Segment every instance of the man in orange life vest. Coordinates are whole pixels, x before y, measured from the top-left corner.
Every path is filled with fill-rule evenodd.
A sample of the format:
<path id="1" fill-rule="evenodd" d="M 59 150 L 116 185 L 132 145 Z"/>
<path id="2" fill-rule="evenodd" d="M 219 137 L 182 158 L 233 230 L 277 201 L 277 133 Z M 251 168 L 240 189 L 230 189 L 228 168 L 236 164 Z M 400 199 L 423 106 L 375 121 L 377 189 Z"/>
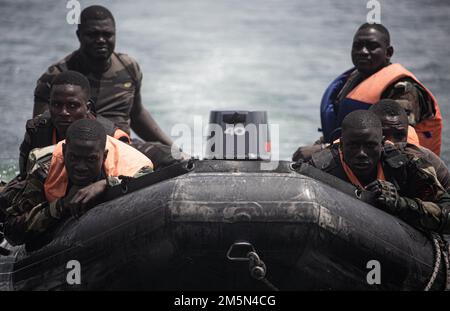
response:
<path id="1" fill-rule="evenodd" d="M 369 110 L 378 116 L 382 124 L 383 134 L 385 139 L 393 143 L 404 152 L 418 157 L 423 158 L 431 164 L 435 170 L 437 179 L 448 193 L 450 189 L 450 174 L 446 165 L 439 157 L 430 150 L 420 145 L 417 140 L 411 139 L 412 136 L 410 132 L 416 133 L 413 127 L 408 126 L 408 117 L 405 111 L 397 101 L 390 99 L 384 99 L 369 108 Z"/>
<path id="2" fill-rule="evenodd" d="M 355 67 L 347 71 L 334 80 L 324 93 L 321 104 L 321 120 L 324 142 L 329 143 L 340 137 L 340 129 L 342 121 L 347 114 L 357 109 L 367 109 L 381 99 L 388 98 L 398 100 L 404 107 L 409 116 L 409 124 L 415 128 L 421 145 L 431 150 L 439 156 L 441 145 L 442 120 L 437 101 L 429 90 L 424 87 L 414 75 L 399 64 L 391 64 L 390 60 L 395 50 L 390 44 L 390 36 L 388 31 L 382 24 L 370 24 L 366 23 L 359 27 L 354 37 L 351 55 Z"/>
<path id="3" fill-rule="evenodd" d="M 126 176 L 135 177 L 152 171 L 153 165 L 150 159 L 132 147 L 112 137 L 106 135 L 105 129 L 98 121 L 89 119 L 81 119 L 72 123 L 66 133 L 66 140 L 58 143 L 53 152 L 48 176 L 44 178 L 38 174 L 31 173 L 27 179 L 27 184 L 22 198 L 14 205 L 8 209 L 4 229 L 5 238 L 14 245 L 36 241 L 41 237 L 62 220 L 72 216 L 78 217 L 92 207 L 101 202 L 103 194 L 107 187 L 119 183 L 118 176 Z"/>
<path id="4" fill-rule="evenodd" d="M 41 148 L 55 144 L 65 138 L 67 129 L 71 123 L 77 120 L 86 118 L 93 119 L 97 119 L 104 127 L 108 135 L 112 136 L 126 142 L 130 142 L 130 138 L 127 133 L 115 126 L 113 122 L 103 117 L 94 115 L 90 109 L 90 99 L 91 93 L 89 81 L 85 76 L 78 72 L 69 70 L 61 73 L 55 76 L 52 82 L 50 95 L 49 110 L 27 121 L 25 136 L 20 148 L 20 154 L 19 159 L 21 176 L 25 178 L 29 152 L 35 148 Z"/>
<path id="5" fill-rule="evenodd" d="M 415 129 L 408 124 L 408 118 L 405 111 L 396 100 L 389 99 L 384 99 L 368 108 L 371 110 L 379 117 L 383 125 L 383 134 L 388 141 L 399 143 L 407 142 L 410 144 L 415 145 L 426 151 L 426 159 L 429 160 L 429 155 L 434 159 L 439 159 L 439 162 L 443 163 L 438 156 L 428 149 L 420 146 L 419 139 L 415 130 Z M 311 146 L 303 146 L 299 147 L 292 157 L 292 161 L 297 162 L 299 161 L 306 162 L 310 161 L 314 153 L 320 152 L 322 150 L 331 146 L 331 145 L 339 143 L 339 138 L 332 142 L 334 143 L 321 144 L 317 143 Z M 403 118 L 403 113 L 406 118 Z M 404 120 L 407 123 L 403 123 Z M 433 165 L 436 161 L 432 163 Z"/>
<path id="6" fill-rule="evenodd" d="M 392 144 L 382 144 L 382 124 L 378 117 L 372 112 L 365 110 L 357 110 L 347 114 L 342 123 L 342 135 L 339 143 L 314 154 L 310 164 L 355 186 L 373 192 L 376 197 L 376 206 L 404 220 L 414 226 L 427 230 L 444 233 L 450 232 L 450 196 L 443 188 L 437 179 L 433 168 L 427 161 L 412 154 L 403 153 Z"/>
<path id="7" fill-rule="evenodd" d="M 41 167 L 41 174 L 46 175 L 50 163 L 51 151 L 43 148 L 54 145 L 65 138 L 67 129 L 70 124 L 77 120 L 86 118 L 91 119 L 97 119 L 103 126 L 108 135 L 112 136 L 125 142 L 130 142 L 129 136 L 112 122 L 107 119 L 100 116 L 95 116 L 90 109 L 90 84 L 86 77 L 79 73 L 74 71 L 66 71 L 55 76 L 52 82 L 49 110 L 27 121 L 24 139 L 20 146 L 19 164 L 20 170 L 20 175 L 7 184 L 3 191 L 0 194 L 0 223 L 2 220 L 4 211 L 13 204 L 15 200 L 20 199 L 21 193 L 26 185 L 26 177 L 36 163 Z M 33 157 L 37 152 L 41 154 L 40 159 L 34 159 L 37 161 L 29 161 L 29 156 L 32 150 L 41 150 L 32 153 Z"/>

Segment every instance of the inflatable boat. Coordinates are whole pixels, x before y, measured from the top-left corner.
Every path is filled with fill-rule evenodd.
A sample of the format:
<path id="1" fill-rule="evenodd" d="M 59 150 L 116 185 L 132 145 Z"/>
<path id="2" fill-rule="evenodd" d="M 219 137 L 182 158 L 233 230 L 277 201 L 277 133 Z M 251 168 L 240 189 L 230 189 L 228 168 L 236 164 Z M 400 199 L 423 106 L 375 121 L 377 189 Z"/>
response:
<path id="1" fill-rule="evenodd" d="M 56 230 L 46 245 L 3 246 L 10 253 L 0 257 L 0 290 L 108 289 L 183 290 L 371 290 L 422 290 L 432 274 L 435 261 L 432 242 L 423 234 L 402 221 L 364 202 L 352 195 L 352 186 L 348 185 L 348 191 L 342 191 L 309 176 L 314 170 L 310 168 L 296 168 L 289 162 L 280 162 L 277 169 L 269 172 L 261 170 L 259 161 L 228 161 L 206 160 L 183 162 L 164 169 L 133 184 L 120 187 L 110 194 L 112 199 L 92 209 L 78 219 L 69 219 Z M 68 262 L 78 261 L 80 270 L 80 284 L 70 284 Z M 368 262 L 379 262 L 379 283 L 368 282 Z M 446 281 L 443 266 L 436 277 L 434 288 L 440 289 Z M 338 183 L 329 176 L 331 182 Z"/>
<path id="2" fill-rule="evenodd" d="M 371 195 L 359 192 L 353 186 L 305 164 L 279 161 L 270 172 L 262 167 L 269 160 L 218 160 L 213 158 L 205 160 L 191 160 L 178 163 L 112 188 L 107 192 L 105 202 L 93 208 L 77 219 L 71 218 L 61 224 L 41 242 L 13 247 L 3 241 L 0 259 L 0 290 L 265 290 L 422 290 L 426 287 L 440 290 L 445 286 L 446 274 L 444 265 L 436 265 L 436 247 L 428 236 L 395 217 L 369 204 Z M 76 267 L 78 276 L 70 281 Z"/>

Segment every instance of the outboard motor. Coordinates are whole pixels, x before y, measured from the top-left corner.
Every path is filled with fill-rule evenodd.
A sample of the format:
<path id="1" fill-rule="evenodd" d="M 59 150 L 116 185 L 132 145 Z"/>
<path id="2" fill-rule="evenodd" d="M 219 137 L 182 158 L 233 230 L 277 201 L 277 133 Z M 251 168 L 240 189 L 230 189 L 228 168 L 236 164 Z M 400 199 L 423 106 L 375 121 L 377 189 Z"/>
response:
<path id="1" fill-rule="evenodd" d="M 205 157 L 206 159 L 235 160 L 270 160 L 270 155 L 271 147 L 268 120 L 266 111 L 211 111 L 210 115 Z"/>

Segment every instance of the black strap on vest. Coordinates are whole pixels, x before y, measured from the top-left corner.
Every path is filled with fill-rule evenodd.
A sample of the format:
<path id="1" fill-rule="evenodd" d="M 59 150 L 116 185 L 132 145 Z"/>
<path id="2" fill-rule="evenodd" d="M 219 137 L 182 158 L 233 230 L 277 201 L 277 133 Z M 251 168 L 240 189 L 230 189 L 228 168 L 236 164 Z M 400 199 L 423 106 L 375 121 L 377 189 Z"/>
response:
<path id="1" fill-rule="evenodd" d="M 384 171 L 386 178 L 390 181 L 396 186 L 397 190 L 404 189 L 408 182 L 407 169 L 407 165 L 409 161 L 407 155 L 394 145 L 386 143 L 383 147 L 382 155 L 381 159 L 383 166 Z"/>
<path id="2" fill-rule="evenodd" d="M 347 176 L 340 162 L 338 146 L 339 145 L 335 144 L 328 148 L 326 148 L 319 152 L 313 155 L 311 161 L 315 167 L 338 178 L 348 182 Z"/>
<path id="3" fill-rule="evenodd" d="M 382 159 L 388 166 L 394 169 L 397 169 L 405 165 L 408 161 L 408 157 L 398 148 L 394 145 L 386 143 L 383 148 Z"/>
<path id="4" fill-rule="evenodd" d="M 52 144 L 52 139 L 54 127 L 51 121 L 51 117 L 48 110 L 42 114 L 37 117 L 37 120 L 33 120 L 34 124 L 27 123 L 27 131 L 30 135 L 31 141 L 33 145 L 32 148 L 40 148 L 48 146 Z"/>

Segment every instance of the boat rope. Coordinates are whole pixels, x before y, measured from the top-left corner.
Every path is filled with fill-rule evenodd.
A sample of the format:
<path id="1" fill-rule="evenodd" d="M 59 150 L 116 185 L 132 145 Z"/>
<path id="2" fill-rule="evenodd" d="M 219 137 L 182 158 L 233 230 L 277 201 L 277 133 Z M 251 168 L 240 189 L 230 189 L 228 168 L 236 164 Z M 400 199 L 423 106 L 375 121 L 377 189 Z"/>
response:
<path id="1" fill-rule="evenodd" d="M 249 268 L 250 276 L 256 280 L 260 281 L 264 284 L 270 289 L 274 291 L 279 291 L 279 289 L 275 286 L 266 278 L 267 272 L 267 268 L 265 264 L 257 253 L 253 245 L 246 241 L 237 241 L 231 245 L 227 252 L 226 257 L 231 261 L 249 261 Z M 232 255 L 237 252 L 242 255 Z M 244 251 L 248 249 L 251 251 Z"/>
<path id="2" fill-rule="evenodd" d="M 440 268 L 441 262 L 441 251 L 438 240 L 437 240 L 436 236 L 432 234 L 431 237 L 433 243 L 434 257 L 435 259 L 433 271 L 431 276 L 424 290 L 425 291 L 429 291 L 435 282 L 438 273 Z"/>
<path id="3" fill-rule="evenodd" d="M 450 247 L 448 243 L 445 239 L 443 239 L 444 249 L 443 254 L 446 272 L 446 280 L 445 291 L 449 291 L 450 289 L 450 260 L 449 262 Z"/>
<path id="4" fill-rule="evenodd" d="M 266 276 L 267 272 L 267 268 L 264 262 L 263 262 L 255 251 L 254 251 L 247 253 L 247 257 L 249 258 L 249 267 L 250 275 L 255 279 L 264 283 L 270 289 L 275 291 L 279 291 L 280 290 L 269 281 L 267 280 Z"/>
<path id="5" fill-rule="evenodd" d="M 4 239 L 4 231 L 3 233 L 4 227 L 3 229 L 4 224 L 2 223 L 0 223 L 0 254 L 2 256 L 8 256 L 10 254 L 10 250 L 7 249 L 2 246 L 1 245 L 3 243 Z"/>
<path id="6" fill-rule="evenodd" d="M 430 233 L 430 239 L 432 240 L 433 244 L 435 262 L 434 263 L 433 271 L 427 284 L 424 291 L 429 291 L 434 284 L 436 280 L 441 267 L 441 263 L 443 258 L 445 269 L 445 286 L 444 290 L 449 292 L 450 288 L 450 267 L 449 254 L 450 250 L 449 245 L 441 236 L 435 233 Z"/>

